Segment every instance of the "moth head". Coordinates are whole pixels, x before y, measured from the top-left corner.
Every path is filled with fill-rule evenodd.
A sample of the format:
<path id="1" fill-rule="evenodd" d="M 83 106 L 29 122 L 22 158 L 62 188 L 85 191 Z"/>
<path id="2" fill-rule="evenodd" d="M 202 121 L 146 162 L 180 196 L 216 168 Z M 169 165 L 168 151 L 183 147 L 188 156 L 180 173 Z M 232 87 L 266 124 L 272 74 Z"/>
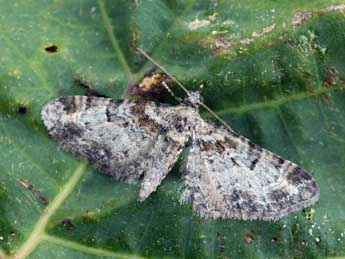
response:
<path id="1" fill-rule="evenodd" d="M 191 91 L 188 97 L 185 98 L 184 102 L 185 104 L 194 108 L 198 108 L 203 101 L 203 99 L 199 90 L 197 91 Z"/>

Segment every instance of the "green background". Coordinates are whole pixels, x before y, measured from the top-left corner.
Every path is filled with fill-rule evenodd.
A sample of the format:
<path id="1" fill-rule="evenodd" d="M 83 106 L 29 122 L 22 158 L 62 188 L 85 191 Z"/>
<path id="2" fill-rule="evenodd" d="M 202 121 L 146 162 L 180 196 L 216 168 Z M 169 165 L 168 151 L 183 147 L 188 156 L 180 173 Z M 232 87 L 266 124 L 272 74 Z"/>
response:
<path id="1" fill-rule="evenodd" d="M 136 0 L 97 1 L 85 0 L 64 1 L 32 0 L 10 1 L 0 0 L 0 258 L 223 258 L 342 258 L 345 254 L 345 94 L 345 30 L 345 1 L 267 1 L 246 0 L 242 1 L 182 1 Z M 86 86 L 98 93 L 118 99 L 128 97 L 128 86 L 136 82 L 154 66 L 132 50 L 132 45 L 143 48 L 190 89 L 204 85 L 203 94 L 206 103 L 238 132 L 264 147 L 303 166 L 315 177 L 320 187 L 320 199 L 311 210 L 296 213 L 275 222 L 224 220 L 205 220 L 193 215 L 191 207 L 179 205 L 179 171 L 177 166 L 155 193 L 142 203 L 136 202 L 138 187 L 112 181 L 84 162 L 63 151 L 56 141 L 49 138 L 40 118 L 40 110 L 45 103 L 57 96 L 86 94 Z M 178 87 L 173 87 L 175 93 L 182 94 Z M 202 110 L 204 117 L 211 116 Z"/>

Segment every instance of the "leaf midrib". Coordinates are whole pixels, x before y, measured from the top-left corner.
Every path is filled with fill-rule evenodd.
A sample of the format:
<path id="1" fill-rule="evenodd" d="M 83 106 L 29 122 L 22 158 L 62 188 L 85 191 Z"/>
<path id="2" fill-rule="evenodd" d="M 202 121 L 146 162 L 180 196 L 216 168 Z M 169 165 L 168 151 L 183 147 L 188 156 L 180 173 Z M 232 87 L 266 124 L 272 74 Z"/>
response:
<path id="1" fill-rule="evenodd" d="M 83 176 L 85 174 L 87 165 L 86 162 L 81 162 L 78 166 L 74 171 L 72 175 L 67 182 L 61 189 L 60 191 L 55 197 L 49 205 L 44 209 L 42 214 L 35 224 L 31 233 L 25 242 L 21 246 L 16 253 L 12 258 L 19 259 L 23 259 L 27 257 L 37 246 L 42 240 L 45 234 L 45 230 L 48 223 L 50 219 L 56 211 L 64 201 L 70 194 L 72 192 Z"/>

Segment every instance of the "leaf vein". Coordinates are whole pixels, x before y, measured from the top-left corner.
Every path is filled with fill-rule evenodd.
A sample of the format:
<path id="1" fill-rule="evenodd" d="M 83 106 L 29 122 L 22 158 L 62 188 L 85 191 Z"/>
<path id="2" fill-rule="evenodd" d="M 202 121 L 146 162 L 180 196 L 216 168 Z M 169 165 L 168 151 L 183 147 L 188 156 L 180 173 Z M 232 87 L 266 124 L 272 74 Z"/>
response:
<path id="1" fill-rule="evenodd" d="M 86 170 L 86 163 L 84 162 L 78 166 L 68 181 L 61 189 L 61 190 L 43 212 L 41 216 L 38 220 L 36 224 L 33 228 L 33 230 L 27 239 L 12 258 L 19 259 L 23 259 L 27 257 L 37 246 L 41 241 L 44 235 L 45 229 L 51 217 L 74 189 L 76 185 L 77 185 L 84 174 Z"/>
<path id="2" fill-rule="evenodd" d="M 102 19 L 107 32 L 114 51 L 117 56 L 118 59 L 129 81 L 130 81 L 132 77 L 132 73 L 130 68 L 127 62 L 119 44 L 114 34 L 113 26 L 109 17 L 106 11 L 105 5 L 104 1 L 100 0 L 98 0 L 98 4 L 99 6 Z"/>
<path id="3" fill-rule="evenodd" d="M 43 238 L 46 241 L 65 247 L 85 253 L 91 254 L 99 256 L 106 256 L 118 259 L 144 259 L 146 258 L 138 255 L 122 253 L 115 252 L 101 248 L 96 248 L 88 246 L 72 241 L 49 235 L 45 234 Z"/>

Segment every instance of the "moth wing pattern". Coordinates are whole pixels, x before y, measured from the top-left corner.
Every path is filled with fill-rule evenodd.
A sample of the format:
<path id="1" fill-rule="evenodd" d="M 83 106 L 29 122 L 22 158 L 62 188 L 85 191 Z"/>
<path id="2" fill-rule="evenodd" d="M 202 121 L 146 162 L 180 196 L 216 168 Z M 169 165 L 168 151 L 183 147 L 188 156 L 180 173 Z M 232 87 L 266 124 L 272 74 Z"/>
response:
<path id="1" fill-rule="evenodd" d="M 246 220 L 250 219 L 275 220 L 313 204 L 318 200 L 319 190 L 313 178 L 304 170 L 295 164 L 278 156 L 267 150 L 262 148 L 243 137 L 223 127 L 218 127 L 201 120 L 195 128 L 193 142 L 188 155 L 182 179 L 182 188 L 181 203 L 191 202 L 194 210 L 201 216 L 208 218 L 234 218 Z"/>
<path id="2" fill-rule="evenodd" d="M 51 136 L 57 139 L 65 148 L 80 157 L 85 158 L 97 167 L 114 178 L 129 183 L 136 183 L 143 178 L 139 199 L 144 200 L 162 181 L 176 161 L 187 139 L 187 133 L 179 132 L 175 125 L 177 120 L 175 108 L 151 102 L 145 102 L 126 100 L 113 100 L 109 98 L 80 96 L 68 96 L 56 99 L 45 105 L 42 110 L 42 118 Z"/>
<path id="3" fill-rule="evenodd" d="M 185 145 L 187 138 L 185 138 L 181 141 L 176 141 L 169 137 L 170 133 L 159 135 L 152 149 L 152 152 L 148 154 L 147 158 L 149 163 L 148 162 L 148 167 L 144 177 L 141 183 L 141 188 L 139 192 L 139 200 L 142 201 L 146 199 L 151 193 L 155 191 L 162 181 L 167 175 L 170 171 L 176 162 Z"/>

